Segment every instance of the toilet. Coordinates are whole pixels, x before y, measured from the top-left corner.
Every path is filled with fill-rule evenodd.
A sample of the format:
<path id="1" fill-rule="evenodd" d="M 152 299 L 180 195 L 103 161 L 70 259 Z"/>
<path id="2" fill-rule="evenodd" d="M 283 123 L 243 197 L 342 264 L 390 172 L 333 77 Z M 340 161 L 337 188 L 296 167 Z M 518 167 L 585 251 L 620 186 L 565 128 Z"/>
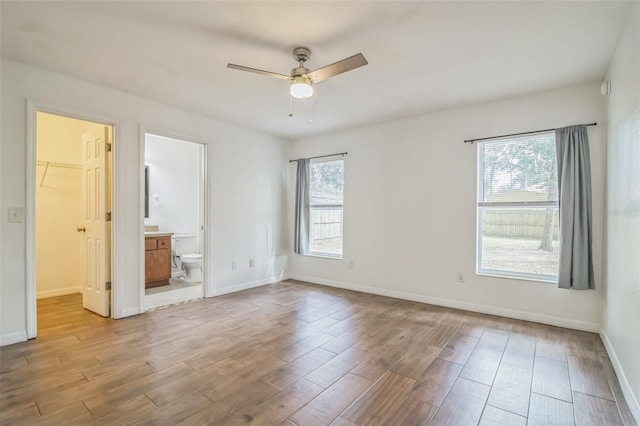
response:
<path id="1" fill-rule="evenodd" d="M 197 249 L 195 242 L 195 235 L 181 234 L 176 235 L 172 235 L 172 255 L 175 265 L 175 259 L 179 260 L 179 269 L 172 271 L 172 278 L 180 278 L 186 282 L 202 282 L 203 271 L 202 254 L 193 253 L 189 254 L 188 252 Z M 182 253 L 187 252 L 186 255 Z"/>
<path id="2" fill-rule="evenodd" d="M 202 282 L 202 254 L 185 254 L 180 256 L 179 256 L 185 275 L 182 279 L 188 282 Z"/>

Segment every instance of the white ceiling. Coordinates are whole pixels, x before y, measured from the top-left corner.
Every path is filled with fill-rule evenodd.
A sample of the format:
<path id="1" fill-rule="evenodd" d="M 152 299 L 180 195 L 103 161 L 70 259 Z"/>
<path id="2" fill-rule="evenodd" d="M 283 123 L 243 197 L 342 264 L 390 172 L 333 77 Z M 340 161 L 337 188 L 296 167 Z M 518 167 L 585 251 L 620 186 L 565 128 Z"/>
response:
<path id="1" fill-rule="evenodd" d="M 605 73 L 630 3 L 605 1 L 503 2 L 326 2 L 170 2 L 148 1 L 114 2 L 1 2 L 2 56 L 27 63 L 291 139 L 452 107 L 601 79 Z M 306 67 L 316 69 L 362 51 L 370 64 L 317 84 L 312 124 L 307 123 L 306 115 L 298 100 L 295 117 L 289 118 L 288 82 L 226 68 L 229 62 L 286 74 L 296 65 L 290 50 L 299 45 L 311 48 L 312 54 Z"/>

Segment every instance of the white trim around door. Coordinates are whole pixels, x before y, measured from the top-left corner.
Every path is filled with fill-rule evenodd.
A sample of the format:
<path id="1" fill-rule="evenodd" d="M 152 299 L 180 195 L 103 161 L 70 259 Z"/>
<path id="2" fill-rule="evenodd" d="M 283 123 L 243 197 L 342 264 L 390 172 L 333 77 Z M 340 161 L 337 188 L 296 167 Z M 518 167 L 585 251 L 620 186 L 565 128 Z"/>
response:
<path id="1" fill-rule="evenodd" d="M 37 337 L 36 286 L 35 238 L 36 175 L 37 113 L 42 112 L 98 123 L 113 127 L 112 163 L 110 180 L 112 189 L 111 200 L 111 207 L 113 218 L 111 225 L 111 277 L 113 285 L 111 291 L 111 318 L 118 318 L 122 316 L 120 310 L 122 305 L 119 299 L 118 284 L 118 246 L 120 231 L 117 211 L 119 206 L 117 202 L 119 189 L 116 178 L 118 171 L 119 160 L 117 143 L 120 139 L 118 120 L 89 112 L 32 100 L 27 100 L 26 105 L 26 200 L 25 207 L 26 269 L 25 273 L 26 281 L 26 310 L 27 340 Z"/>
<path id="2" fill-rule="evenodd" d="M 139 143 L 140 149 L 139 156 L 140 160 L 139 165 L 139 189 L 141 187 L 139 201 L 139 211 L 144 212 L 144 192 L 145 178 L 144 174 L 145 162 L 145 138 L 147 134 L 156 135 L 190 143 L 194 143 L 203 146 L 202 163 L 203 201 L 203 217 L 201 222 L 204 227 L 202 236 L 203 240 L 203 279 L 204 297 L 207 298 L 215 296 L 212 279 L 213 274 L 210 272 L 211 258 L 212 253 L 210 228 L 210 198 L 209 191 L 210 185 L 209 178 L 210 174 L 208 168 L 209 142 L 198 137 L 156 127 L 140 125 L 139 138 Z M 140 313 L 146 312 L 145 303 L 145 269 L 140 267 L 139 283 L 140 281 L 140 302 L 139 307 Z M 139 265 L 145 265 L 145 254 L 144 233 L 141 233 L 138 246 L 139 256 Z M 144 230 L 144 214 L 141 214 L 139 218 L 139 225 L 141 230 Z"/>

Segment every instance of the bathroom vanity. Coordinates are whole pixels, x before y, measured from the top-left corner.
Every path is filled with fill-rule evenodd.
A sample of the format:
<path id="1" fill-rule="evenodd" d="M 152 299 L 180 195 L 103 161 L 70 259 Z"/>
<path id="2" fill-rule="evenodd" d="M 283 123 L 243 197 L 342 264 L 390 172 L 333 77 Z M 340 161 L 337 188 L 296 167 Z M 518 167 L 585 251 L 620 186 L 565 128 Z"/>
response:
<path id="1" fill-rule="evenodd" d="M 171 233 L 147 232 L 145 234 L 145 288 L 157 287 L 158 286 L 168 285 L 171 277 Z"/>

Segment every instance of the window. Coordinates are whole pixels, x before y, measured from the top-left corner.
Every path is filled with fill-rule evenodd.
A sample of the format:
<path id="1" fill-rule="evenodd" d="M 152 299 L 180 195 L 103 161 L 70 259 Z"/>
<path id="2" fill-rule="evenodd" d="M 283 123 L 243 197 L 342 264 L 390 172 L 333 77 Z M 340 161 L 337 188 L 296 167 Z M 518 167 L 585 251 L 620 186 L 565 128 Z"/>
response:
<path id="1" fill-rule="evenodd" d="M 335 160 L 318 159 L 320 160 L 312 160 L 310 167 L 310 218 L 309 243 L 309 254 L 330 257 L 342 258 L 343 250 L 343 188 L 344 178 L 343 167 L 344 163 L 343 159 Z"/>
<path id="2" fill-rule="evenodd" d="M 558 235 L 559 231 L 557 168 L 554 132 L 539 134 L 532 134 L 515 138 L 491 140 L 478 144 L 478 199 L 477 212 L 478 222 L 477 273 L 482 274 L 550 281 L 557 281 L 558 267 Z"/>

